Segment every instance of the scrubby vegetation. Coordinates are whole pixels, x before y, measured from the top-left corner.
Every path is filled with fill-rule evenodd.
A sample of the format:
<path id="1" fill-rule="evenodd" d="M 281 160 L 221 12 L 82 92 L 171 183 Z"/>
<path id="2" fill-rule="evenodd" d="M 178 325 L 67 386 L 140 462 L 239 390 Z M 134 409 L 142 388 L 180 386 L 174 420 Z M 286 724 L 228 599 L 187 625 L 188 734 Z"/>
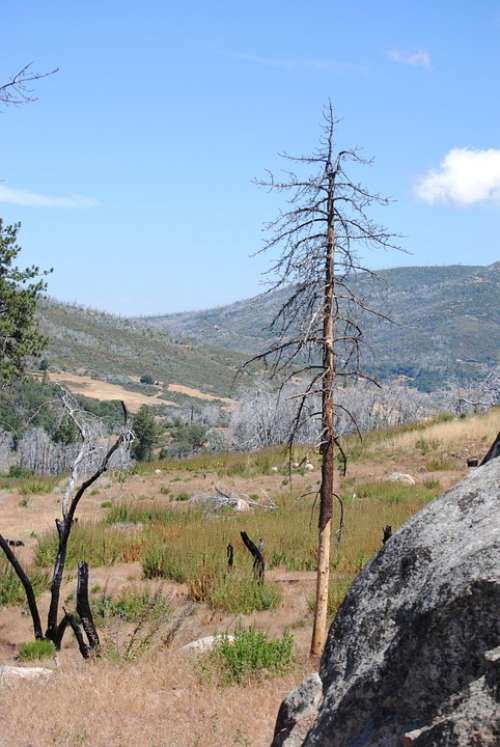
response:
<path id="1" fill-rule="evenodd" d="M 208 659 L 209 664 L 213 667 L 220 683 L 225 685 L 239 683 L 265 673 L 282 674 L 290 667 L 293 661 L 293 636 L 286 630 L 279 639 L 271 639 L 264 633 L 252 626 L 248 628 L 236 628 L 233 641 L 226 635 L 222 635 Z"/>

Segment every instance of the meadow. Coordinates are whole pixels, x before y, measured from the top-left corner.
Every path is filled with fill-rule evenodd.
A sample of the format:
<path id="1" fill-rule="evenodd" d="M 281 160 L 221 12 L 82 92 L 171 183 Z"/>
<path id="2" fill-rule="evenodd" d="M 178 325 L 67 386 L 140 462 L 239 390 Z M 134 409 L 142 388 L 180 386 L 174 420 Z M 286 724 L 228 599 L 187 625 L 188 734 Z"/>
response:
<path id="1" fill-rule="evenodd" d="M 0 711 L 6 742 L 13 745 L 127 745 L 140 738 L 145 745 L 261 745 L 270 741 L 274 718 L 283 695 L 314 665 L 307 660 L 314 593 L 319 461 L 312 450 L 300 449 L 294 459 L 310 458 L 314 470 L 289 469 L 286 454 L 278 448 L 247 454 L 203 454 L 184 460 L 163 460 L 105 476 L 82 501 L 78 522 L 73 528 L 63 589 L 64 606 L 73 610 L 77 560 L 86 559 L 90 565 L 91 600 L 101 639 L 101 657 L 83 663 L 70 635 L 57 655 L 29 645 L 32 635 L 21 586 L 4 560 L 0 560 L 0 657 L 4 663 L 26 662 L 45 665 L 58 671 L 45 683 L 25 683 L 3 692 Z M 483 455 L 498 431 L 499 409 L 465 419 L 444 417 L 422 423 L 367 434 L 362 444 L 352 439 L 347 445 L 351 458 L 346 478 L 338 477 L 338 490 L 344 505 L 344 529 L 333 545 L 329 609 L 332 618 L 357 574 L 381 548 L 383 528 L 387 523 L 395 530 L 423 506 L 466 474 L 466 458 Z M 48 581 L 56 545 L 53 519 L 58 516 L 61 486 L 46 480 L 40 488 L 31 476 L 4 477 L 0 485 L 2 533 L 25 544 L 15 550 L 28 568 L 44 615 L 48 599 Z M 242 514 L 226 508 L 216 511 L 191 498 L 212 494 L 219 487 L 250 499 L 255 508 Z M 243 529 L 256 542 L 263 541 L 266 571 L 263 585 L 254 580 L 251 557 L 239 537 Z M 213 633 L 228 634 L 210 655 L 183 654 L 182 645 Z M 412 474 L 416 484 L 408 485 L 388 479 L 394 471 Z M 234 546 L 234 566 L 228 569 L 226 545 Z M 338 526 L 340 505 L 336 502 L 334 522 Z M 17 725 L 22 716 L 24 726 L 21 740 Z"/>

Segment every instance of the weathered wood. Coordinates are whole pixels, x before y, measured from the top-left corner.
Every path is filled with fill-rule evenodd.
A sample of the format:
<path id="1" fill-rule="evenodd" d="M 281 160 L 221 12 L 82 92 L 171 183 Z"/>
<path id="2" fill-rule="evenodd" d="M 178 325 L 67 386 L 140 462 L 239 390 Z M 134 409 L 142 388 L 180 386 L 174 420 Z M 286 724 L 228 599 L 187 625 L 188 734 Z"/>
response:
<path id="1" fill-rule="evenodd" d="M 89 571 L 87 562 L 80 562 L 78 568 L 77 595 L 77 603 L 76 608 L 88 640 L 90 649 L 95 651 L 99 649 L 100 643 L 90 607 L 88 595 L 88 585 Z"/>
<path id="2" fill-rule="evenodd" d="M 65 612 L 65 618 L 72 629 L 75 636 L 76 637 L 80 652 L 83 658 L 88 659 L 90 656 L 90 650 L 85 641 L 79 624 L 74 616 L 66 611 Z"/>
<path id="3" fill-rule="evenodd" d="M 227 546 L 226 550 L 228 569 L 230 572 L 233 568 L 234 560 L 234 550 L 233 546 L 230 542 Z"/>
<path id="4" fill-rule="evenodd" d="M 383 530 L 383 536 L 382 541 L 383 545 L 385 545 L 392 535 L 392 526 L 390 525 L 386 525 Z"/>
<path id="5" fill-rule="evenodd" d="M 246 532 L 242 531 L 240 533 L 243 542 L 251 554 L 254 558 L 253 566 L 254 578 L 260 583 L 264 583 L 265 567 L 265 562 L 264 557 L 261 551 L 253 542 L 249 537 Z"/>
<path id="6" fill-rule="evenodd" d="M 34 634 L 36 639 L 43 639 L 42 626 L 34 592 L 30 581 L 27 575 L 11 549 L 7 540 L 0 534 L 0 545 L 7 559 L 12 566 L 24 588 L 28 605 L 33 623 Z"/>

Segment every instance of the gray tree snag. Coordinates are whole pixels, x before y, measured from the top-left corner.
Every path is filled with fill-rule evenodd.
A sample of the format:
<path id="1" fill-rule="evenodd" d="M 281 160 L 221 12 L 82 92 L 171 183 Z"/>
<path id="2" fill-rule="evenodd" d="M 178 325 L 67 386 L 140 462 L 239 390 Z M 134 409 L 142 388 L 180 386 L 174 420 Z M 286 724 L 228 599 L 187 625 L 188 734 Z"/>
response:
<path id="1" fill-rule="evenodd" d="M 49 71 L 41 73 L 35 72 L 32 68 L 32 63 L 28 63 L 14 74 L 8 78 L 5 82 L 0 84 L 0 105 L 6 105 L 17 106 L 28 103 L 31 103 L 37 100 L 31 88 L 31 84 L 58 72 L 59 68 L 55 68 Z"/>
<path id="2" fill-rule="evenodd" d="M 281 396 L 289 382 L 301 378 L 301 392 L 295 396 L 296 408 L 289 436 L 290 459 L 295 438 L 305 419 L 312 417 L 320 421 L 319 451 L 321 462 L 317 583 L 311 655 L 320 656 L 325 642 L 332 533 L 333 499 L 337 498 L 341 511 L 341 525 L 336 535 L 339 542 L 343 520 L 342 500 L 334 491 L 335 459 L 337 451 L 346 470 L 346 458 L 336 428 L 337 413 L 341 412 L 350 419 L 359 433 L 354 416 L 335 398 L 336 384 L 350 378 L 372 380 L 363 371 L 361 357 L 363 315 L 372 313 L 386 319 L 384 314 L 369 307 L 363 297 L 353 290 L 352 279 L 364 273 L 374 274 L 359 262 L 358 248 L 376 247 L 396 249 L 396 236 L 372 221 L 367 212 L 372 205 L 388 205 L 388 199 L 370 191 L 347 174 L 347 164 L 356 167 L 369 164 L 356 150 L 337 150 L 335 140 L 336 120 L 331 102 L 324 110 L 323 131 L 319 147 L 312 155 L 283 156 L 303 169 L 312 169 L 314 173 L 302 175 L 287 171 L 282 182 L 269 173 L 267 180 L 257 181 L 257 185 L 288 195 L 287 208 L 266 226 L 268 237 L 260 251 L 276 254 L 269 271 L 272 277 L 270 291 L 288 287 L 291 292 L 271 322 L 277 339 L 267 350 L 248 361 L 264 360 L 271 362 L 271 376 L 279 379 Z M 320 398 L 320 409 L 312 412 L 306 404 Z"/>
<path id="3" fill-rule="evenodd" d="M 133 437 L 127 423 L 127 412 L 123 402 L 124 425 L 122 430 L 104 454 L 97 469 L 88 477 L 80 482 L 80 469 L 89 453 L 97 449 L 100 436 L 96 419 L 78 408 L 77 403 L 69 393 L 61 388 L 61 401 L 67 413 L 78 428 L 82 441 L 82 446 L 75 460 L 62 501 L 62 519 L 55 519 L 58 536 L 58 545 L 50 589 L 51 595 L 46 630 L 43 634 L 39 612 L 31 582 L 9 545 L 8 541 L 0 535 L 0 546 L 23 585 L 32 619 L 35 639 L 50 639 L 59 650 L 66 629 L 69 625 L 75 634 L 82 656 L 87 659 L 99 646 L 99 639 L 93 620 L 88 597 L 88 565 L 80 561 L 78 568 L 77 595 L 77 607 L 78 618 L 64 609 L 64 616 L 59 620 L 60 591 L 65 567 L 68 545 L 78 506 L 86 491 L 109 467 L 112 457 L 123 444 L 129 445 Z M 88 641 L 83 638 L 82 626 Z"/>

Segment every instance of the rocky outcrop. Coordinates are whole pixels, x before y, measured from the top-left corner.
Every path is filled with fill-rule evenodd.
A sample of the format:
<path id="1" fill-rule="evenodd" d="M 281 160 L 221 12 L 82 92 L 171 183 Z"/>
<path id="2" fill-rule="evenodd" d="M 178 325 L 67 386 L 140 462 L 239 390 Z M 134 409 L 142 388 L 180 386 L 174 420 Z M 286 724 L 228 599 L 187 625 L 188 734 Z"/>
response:
<path id="1" fill-rule="evenodd" d="M 392 536 L 355 581 L 330 630 L 320 669 L 324 698 L 316 720 L 303 743 L 304 747 L 467 747 L 500 745 L 500 459 L 494 459 L 423 509 L 396 534 Z"/>
<path id="2" fill-rule="evenodd" d="M 300 747 L 317 714 L 323 696 L 321 679 L 316 672 L 309 676 L 293 690 L 288 695 L 280 706 L 276 723 L 273 741 L 271 747 Z"/>

